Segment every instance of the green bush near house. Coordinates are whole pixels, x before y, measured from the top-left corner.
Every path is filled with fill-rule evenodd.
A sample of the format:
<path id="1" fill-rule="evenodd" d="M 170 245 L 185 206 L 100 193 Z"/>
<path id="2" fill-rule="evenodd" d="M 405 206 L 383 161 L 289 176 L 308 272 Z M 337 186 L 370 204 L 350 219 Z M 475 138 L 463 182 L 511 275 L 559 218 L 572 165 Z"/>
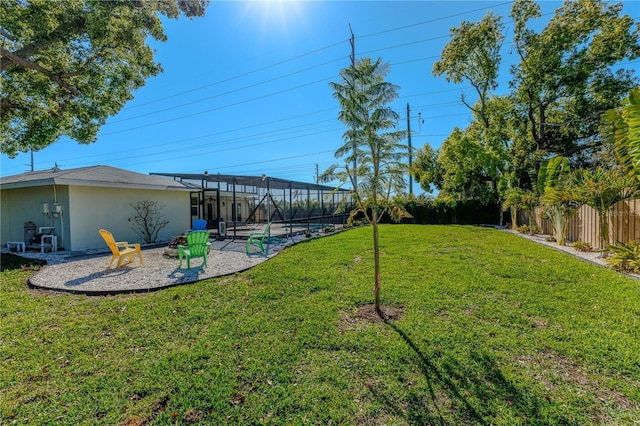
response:
<path id="1" fill-rule="evenodd" d="M 301 243 L 247 272 L 146 294 L 94 297 L 27 290 L 24 281 L 32 272 L 10 267 L 0 274 L 0 424 L 92 425 L 97 424 L 243 424 L 532 425 L 632 425 L 640 416 L 640 281 L 503 231 L 470 226 L 381 225 L 382 306 L 393 307 L 401 317 L 388 321 L 372 321 L 363 308 L 372 302 L 371 276 L 373 257 L 368 226 Z"/>

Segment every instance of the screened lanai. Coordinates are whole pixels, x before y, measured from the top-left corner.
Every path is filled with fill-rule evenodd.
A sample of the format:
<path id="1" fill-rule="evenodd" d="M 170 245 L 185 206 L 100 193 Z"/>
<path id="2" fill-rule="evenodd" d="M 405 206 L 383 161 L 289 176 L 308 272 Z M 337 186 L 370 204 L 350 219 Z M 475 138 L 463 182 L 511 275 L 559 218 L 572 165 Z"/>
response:
<path id="1" fill-rule="evenodd" d="M 277 236 L 290 236 L 308 230 L 313 231 L 331 226 L 335 228 L 343 226 L 352 207 L 350 190 L 336 190 L 330 186 L 295 181 L 265 176 L 247 176 L 212 174 L 205 172 L 201 174 L 175 173 L 150 173 L 153 175 L 166 176 L 192 187 L 190 209 L 191 220 L 206 219 L 208 230 L 217 231 L 220 236 L 244 237 L 264 223 L 271 222 L 271 234 Z"/>

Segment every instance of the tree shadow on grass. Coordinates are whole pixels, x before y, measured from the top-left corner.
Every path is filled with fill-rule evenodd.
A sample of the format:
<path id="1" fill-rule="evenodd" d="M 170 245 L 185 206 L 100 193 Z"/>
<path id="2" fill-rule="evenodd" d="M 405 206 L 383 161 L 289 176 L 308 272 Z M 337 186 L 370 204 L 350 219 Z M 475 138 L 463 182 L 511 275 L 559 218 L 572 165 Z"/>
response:
<path id="1" fill-rule="evenodd" d="M 0 261 L 0 272 L 4 271 L 15 270 L 38 270 L 42 266 L 46 265 L 48 263 L 45 260 L 31 259 L 16 255 L 6 253 L 2 253 Z"/>
<path id="2" fill-rule="evenodd" d="M 539 425 L 548 424 L 549 419 L 545 418 L 543 405 L 548 405 L 532 394 L 524 394 L 504 377 L 498 364 L 488 355 L 474 349 L 470 353 L 470 362 L 465 366 L 450 358 L 436 364 L 400 327 L 387 319 L 383 322 L 401 337 L 417 357 L 417 364 L 427 383 L 429 395 L 410 394 L 404 416 L 410 424 L 448 425 L 467 424 L 489 425 L 494 423 L 494 418 L 497 414 L 493 410 L 502 406 L 508 407 L 512 417 L 516 417 L 526 424 Z M 392 401 L 369 387 L 373 394 L 384 401 L 397 416 L 400 411 L 397 402 Z M 555 418 L 554 424 L 573 424 L 568 418 Z"/>

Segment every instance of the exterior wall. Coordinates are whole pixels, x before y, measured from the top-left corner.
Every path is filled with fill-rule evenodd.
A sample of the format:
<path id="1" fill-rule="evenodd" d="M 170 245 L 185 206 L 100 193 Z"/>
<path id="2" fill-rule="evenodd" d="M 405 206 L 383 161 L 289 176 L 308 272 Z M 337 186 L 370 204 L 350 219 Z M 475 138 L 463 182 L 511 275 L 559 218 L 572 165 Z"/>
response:
<path id="1" fill-rule="evenodd" d="M 74 186 L 70 188 L 70 202 L 71 208 L 68 215 L 71 225 L 71 247 L 75 250 L 83 250 L 95 248 L 102 248 L 106 245 L 97 231 L 102 228 L 106 229 L 113 233 L 116 240 L 134 243 L 144 243 L 134 230 L 133 211 L 131 205 L 139 201 L 147 200 L 156 201 L 164 206 L 163 215 L 170 223 L 158 234 L 158 241 L 168 241 L 172 237 L 183 233 L 190 228 L 190 206 L 189 191 L 149 190 Z"/>
<path id="2" fill-rule="evenodd" d="M 47 186 L 31 187 L 16 189 L 5 189 L 0 191 L 0 223 L 0 244 L 5 245 L 7 241 L 24 241 L 24 226 L 26 222 L 33 222 L 37 227 L 52 226 L 56 228 L 54 232 L 58 237 L 58 248 L 68 248 L 68 231 L 65 235 L 62 230 L 68 227 L 68 219 L 65 214 L 68 209 L 68 186 L 54 185 Z M 62 214 L 53 214 L 55 201 L 62 207 Z M 43 214 L 42 209 L 42 203 L 49 203 L 50 214 Z"/>

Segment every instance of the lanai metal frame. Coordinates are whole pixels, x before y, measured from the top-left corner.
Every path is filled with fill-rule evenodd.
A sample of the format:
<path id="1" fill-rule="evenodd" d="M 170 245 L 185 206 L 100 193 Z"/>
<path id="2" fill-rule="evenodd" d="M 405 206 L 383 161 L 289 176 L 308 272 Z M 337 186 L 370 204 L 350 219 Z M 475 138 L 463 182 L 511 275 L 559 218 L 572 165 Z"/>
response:
<path id="1" fill-rule="evenodd" d="M 252 222 L 258 222 L 258 213 L 262 213 L 261 206 L 267 205 L 266 221 L 278 223 L 289 224 L 289 232 L 293 233 L 294 224 L 306 223 L 306 229 L 310 230 L 312 223 L 324 225 L 330 223 L 336 225 L 345 223 L 352 206 L 351 191 L 347 189 L 340 189 L 330 186 L 271 177 L 266 175 L 256 176 L 210 174 L 206 171 L 202 173 L 151 173 L 152 175 L 165 176 L 189 185 L 194 188 L 193 194 L 198 193 L 198 217 L 202 218 L 204 211 L 204 201 L 207 193 L 216 192 L 218 221 L 220 216 L 221 191 L 231 193 L 235 206 L 237 194 L 253 194 L 258 201 L 244 221 L 238 221 L 235 209 L 233 209 L 230 224 L 233 228 L 233 236 L 236 237 L 237 225 Z M 306 211 L 300 211 L 302 206 L 306 200 Z M 317 206 L 321 214 L 316 214 Z M 282 201 L 280 207 L 277 199 Z"/>

